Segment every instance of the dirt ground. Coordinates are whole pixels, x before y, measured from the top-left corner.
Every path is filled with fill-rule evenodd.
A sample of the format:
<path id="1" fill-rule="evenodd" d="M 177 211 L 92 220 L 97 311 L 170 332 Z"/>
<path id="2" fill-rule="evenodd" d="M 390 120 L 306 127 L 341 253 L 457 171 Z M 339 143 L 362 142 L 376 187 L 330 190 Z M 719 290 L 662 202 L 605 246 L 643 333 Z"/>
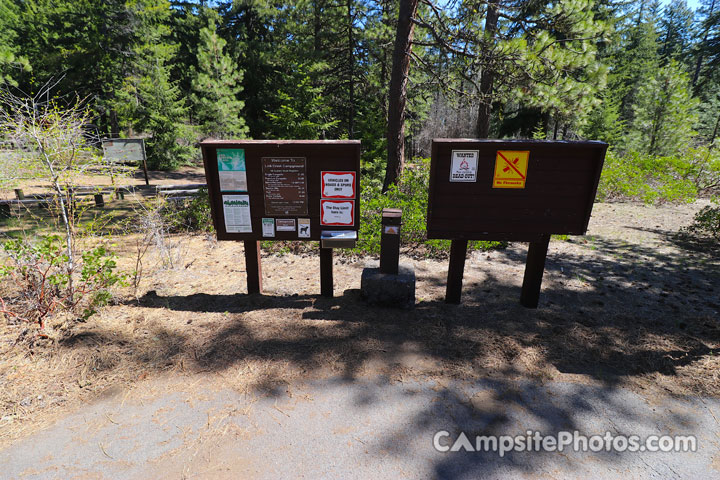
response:
<path id="1" fill-rule="evenodd" d="M 366 259 L 335 257 L 335 299 L 320 298 L 318 254 L 267 255 L 263 257 L 264 295 L 246 295 L 242 244 L 216 241 L 212 236 L 174 236 L 160 249 L 152 248 L 146 257 L 139 291 L 127 288 L 112 304 L 57 343 L 29 353 L 13 344 L 18 327 L 0 324 L 0 445 L 22 438 L 92 399 L 133 388 L 143 380 L 203 375 L 239 392 L 262 392 L 294 381 L 320 379 L 339 375 L 348 379 L 384 375 L 391 381 L 418 377 L 458 381 L 485 378 L 555 380 L 629 387 L 647 394 L 720 396 L 720 258 L 717 251 L 685 249 L 673 236 L 701 208 L 700 204 L 651 207 L 637 204 L 596 204 L 587 236 L 551 241 L 539 309 L 526 309 L 518 305 L 527 245 L 513 242 L 507 250 L 471 253 L 466 264 L 462 305 L 443 303 L 448 261 L 402 258 L 415 266 L 417 276 L 416 307 L 410 311 L 371 307 L 360 299 L 360 275 Z M 135 237 L 115 238 L 122 269 L 133 270 L 135 263 Z"/>
<path id="2" fill-rule="evenodd" d="M 160 171 L 148 171 L 148 178 L 151 185 L 174 185 L 204 183 L 206 182 L 203 165 L 183 166 L 172 172 Z M 141 186 L 146 185 L 143 170 L 136 170 L 128 173 L 120 173 L 114 179 L 108 175 L 79 175 L 74 177 L 74 185 L 79 186 L 97 186 L 101 187 L 113 185 L 120 186 Z M 25 195 L 52 193 L 49 185 L 39 179 L 25 179 L 18 181 L 16 187 L 21 188 Z M 15 199 L 15 190 L 5 189 L 0 189 L 0 199 Z"/>

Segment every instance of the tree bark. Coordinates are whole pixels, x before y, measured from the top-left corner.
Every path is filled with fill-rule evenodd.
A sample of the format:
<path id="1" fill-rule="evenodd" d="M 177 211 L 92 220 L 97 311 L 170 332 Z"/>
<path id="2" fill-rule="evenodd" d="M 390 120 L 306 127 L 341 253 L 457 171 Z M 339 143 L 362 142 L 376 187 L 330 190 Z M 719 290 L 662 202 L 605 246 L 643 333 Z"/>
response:
<path id="1" fill-rule="evenodd" d="M 388 191 L 389 186 L 396 183 L 401 173 L 404 164 L 405 110 L 407 98 L 407 86 L 414 29 L 413 18 L 417 12 L 418 0 L 400 0 L 399 14 L 393 56 L 393 60 L 389 90 L 388 111 L 387 142 L 388 153 L 385 179 L 382 192 Z"/>
<path id="2" fill-rule="evenodd" d="M 354 0 L 348 0 L 347 11 L 348 47 L 349 83 L 349 100 L 348 123 L 348 138 L 353 140 L 354 136 L 355 104 L 354 75 L 354 65 L 355 61 L 354 56 L 354 44 L 353 29 L 354 21 L 352 8 Z"/>
<path id="3" fill-rule="evenodd" d="M 692 87 L 695 88 L 698 80 L 702 65 L 703 57 L 703 51 L 700 47 L 697 60 L 695 69 L 692 80 Z M 706 27 L 701 46 L 707 43 L 709 33 L 710 29 Z M 715 0 L 713 0 L 710 5 L 708 13 L 708 17 L 711 16 L 714 10 Z"/>
<path id="4" fill-rule="evenodd" d="M 476 128 L 476 134 L 478 138 L 487 138 L 489 134 L 492 103 L 492 92 L 495 72 L 492 68 L 488 66 L 490 56 L 487 51 L 484 53 L 485 59 L 480 81 L 480 91 L 481 97 Z M 488 8 L 484 30 L 486 39 L 490 44 L 494 38 L 497 31 L 497 26 L 499 14 L 498 5 L 495 3 L 488 3 Z"/>
<path id="5" fill-rule="evenodd" d="M 710 142 L 710 147 L 708 148 L 713 149 L 715 146 L 715 140 L 717 137 L 718 133 L 720 129 L 720 115 L 718 115 L 718 117 Z"/>

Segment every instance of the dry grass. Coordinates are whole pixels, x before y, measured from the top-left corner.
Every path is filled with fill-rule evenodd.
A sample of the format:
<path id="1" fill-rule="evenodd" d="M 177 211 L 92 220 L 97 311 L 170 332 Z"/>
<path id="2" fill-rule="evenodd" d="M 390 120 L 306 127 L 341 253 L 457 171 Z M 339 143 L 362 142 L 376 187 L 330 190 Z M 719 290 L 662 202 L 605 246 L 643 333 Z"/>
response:
<path id="1" fill-rule="evenodd" d="M 143 283 L 135 298 L 129 288 L 112 304 L 60 341 L 29 351 L 12 345 L 18 327 L 0 323 L 0 442 L 8 442 L 48 424 L 54 418 L 110 389 L 114 392 L 142 384 L 141 380 L 202 374 L 243 393 L 261 392 L 283 387 L 299 380 L 337 375 L 352 378 L 381 374 L 396 382 L 417 376 L 462 379 L 489 377 L 595 382 L 663 393 L 717 395 L 720 391 L 720 306 L 717 299 L 719 260 L 709 253 L 681 251 L 664 231 L 653 231 L 655 225 L 674 218 L 673 230 L 692 216 L 692 207 L 656 208 L 628 205 L 598 205 L 589 237 L 568 242 L 552 241 L 539 310 L 527 310 L 518 305 L 525 245 L 512 245 L 506 252 L 474 253 L 467 262 L 463 306 L 443 304 L 446 261 L 416 261 L 418 306 L 411 312 L 369 307 L 360 300 L 358 289 L 363 262 L 336 261 L 334 299 L 319 298 L 319 261 L 316 254 L 269 255 L 263 259 L 265 296 L 245 296 L 245 273 L 241 243 L 218 242 L 206 237 L 174 237 L 179 261 L 169 270 L 156 249 L 149 250 Z M 135 237 L 116 238 L 123 270 L 134 268 Z M 212 425 L 224 429 L 221 411 Z"/>

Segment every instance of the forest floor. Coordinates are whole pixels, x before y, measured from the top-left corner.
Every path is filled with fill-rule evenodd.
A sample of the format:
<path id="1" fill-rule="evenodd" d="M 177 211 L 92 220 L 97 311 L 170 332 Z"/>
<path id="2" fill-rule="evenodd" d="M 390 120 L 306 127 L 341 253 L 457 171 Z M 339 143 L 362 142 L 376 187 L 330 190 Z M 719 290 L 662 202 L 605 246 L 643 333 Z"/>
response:
<path id="1" fill-rule="evenodd" d="M 360 298 L 360 277 L 366 258 L 335 256 L 335 299 L 319 297 L 319 256 L 314 253 L 263 256 L 264 295 L 246 295 L 242 243 L 216 242 L 211 235 L 169 237 L 163 248 L 149 250 L 139 290 L 126 289 L 111 305 L 55 343 L 37 348 L 31 353 L 13 344 L 19 327 L 0 324 L 0 446 L 14 443 L 85 407 L 94 399 L 114 397 L 166 381 L 180 389 L 191 380 L 206 387 L 262 397 L 297 384 L 339 378 L 352 383 L 383 377 L 389 382 L 534 382 L 541 385 L 560 382 L 596 388 L 624 389 L 647 398 L 720 397 L 720 254 L 715 250 L 684 246 L 675 235 L 705 203 L 650 206 L 631 203 L 595 204 L 587 236 L 551 240 L 539 308 L 530 310 L 518 305 L 527 245 L 513 242 L 506 250 L 471 253 L 466 264 L 462 305 L 444 304 L 447 260 L 419 259 L 409 251 L 401 260 L 415 265 L 417 278 L 416 307 L 409 311 L 368 306 Z M 135 267 L 135 236 L 116 238 L 120 267 L 129 271 Z"/>

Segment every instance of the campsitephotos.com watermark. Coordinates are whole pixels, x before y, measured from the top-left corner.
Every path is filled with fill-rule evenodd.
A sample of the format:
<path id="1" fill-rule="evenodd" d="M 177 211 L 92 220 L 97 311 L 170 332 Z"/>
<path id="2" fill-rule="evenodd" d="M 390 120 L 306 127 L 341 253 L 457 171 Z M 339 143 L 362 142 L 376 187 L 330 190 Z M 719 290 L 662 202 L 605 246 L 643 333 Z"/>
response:
<path id="1" fill-rule="evenodd" d="M 524 435 L 486 435 L 468 436 L 464 431 L 453 437 L 448 431 L 442 430 L 435 433 L 433 439 L 433 447 L 440 452 L 495 452 L 501 457 L 510 452 L 561 452 L 566 450 L 580 452 L 695 452 L 697 448 L 697 440 L 695 436 L 650 435 L 646 437 L 614 434 L 608 431 L 603 435 L 584 435 L 576 431 L 561 431 L 547 436 L 538 431 L 527 430 Z"/>

